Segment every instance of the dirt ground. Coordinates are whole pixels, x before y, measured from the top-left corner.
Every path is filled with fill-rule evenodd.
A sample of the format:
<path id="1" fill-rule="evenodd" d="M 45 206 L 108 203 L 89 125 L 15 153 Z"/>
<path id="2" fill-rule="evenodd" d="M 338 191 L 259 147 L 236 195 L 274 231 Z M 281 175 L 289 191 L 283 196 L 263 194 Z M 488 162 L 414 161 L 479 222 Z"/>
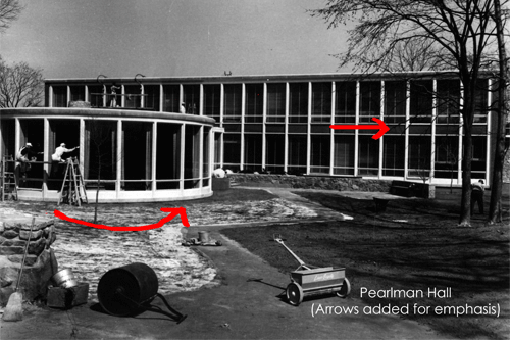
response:
<path id="1" fill-rule="evenodd" d="M 264 221 L 263 211 L 256 209 L 249 223 L 236 223 L 229 221 L 212 226 L 202 225 L 190 228 L 189 237 L 197 237 L 199 231 L 209 231 L 213 239 L 222 240 L 222 247 L 196 247 L 197 252 L 218 271 L 215 280 L 199 290 L 164 295 L 170 309 L 157 296 L 152 303 L 153 308 L 134 317 L 124 318 L 109 316 L 95 301 L 67 310 L 52 309 L 42 305 L 25 305 L 23 321 L 15 323 L 0 322 L 0 339 L 241 339 L 443 339 L 474 338 L 479 339 L 502 338 L 500 325 L 491 332 L 478 332 L 467 336 L 454 332 L 447 332 L 437 327 L 437 321 L 403 317 L 397 314 L 372 314 L 345 312 L 372 306 L 375 300 L 360 297 L 360 287 L 377 288 L 376 283 L 384 287 L 400 282 L 403 286 L 419 288 L 415 283 L 422 280 L 428 285 L 433 281 L 439 288 L 449 284 L 443 276 L 445 272 L 456 294 L 464 293 L 472 299 L 480 298 L 484 301 L 508 301 L 508 266 L 504 261 L 508 256 L 508 226 L 501 228 L 498 240 L 496 229 L 485 229 L 482 218 L 472 230 L 456 228 L 454 223 L 455 209 L 446 204 L 439 205 L 440 213 L 431 221 L 422 219 L 410 210 L 406 217 L 400 209 L 408 209 L 402 204 L 391 202 L 386 212 L 374 214 L 372 201 L 360 201 L 316 193 L 314 197 L 298 192 L 301 196 L 286 191 L 279 197 L 317 213 L 300 216 L 290 213 L 277 220 Z M 318 266 L 344 265 L 353 286 L 352 294 L 344 300 L 334 296 L 323 296 L 313 299 L 306 299 L 297 307 L 290 305 L 282 295 L 290 282 L 289 271 L 296 269 L 297 264 L 290 254 L 271 239 L 274 232 L 282 233 L 291 247 L 304 259 Z M 477 329 L 493 329 L 492 318 L 477 318 Z M 443 248 L 447 239 L 453 240 L 455 251 Z M 423 248 L 429 248 L 425 255 L 434 259 L 432 263 L 423 260 Z M 501 268 L 500 278 L 488 275 L 496 268 Z M 422 204 L 415 207 L 423 214 L 428 213 L 427 206 Z M 458 261 L 465 262 L 456 272 L 452 265 Z M 226 194 L 222 199 L 228 205 L 239 201 L 238 197 L 231 203 Z M 508 308 L 507 308 L 501 322 L 508 324 Z M 469 267 L 480 269 L 469 278 Z M 355 219 L 347 221 L 338 211 L 345 213 Z M 460 250 L 474 248 L 472 253 L 456 253 Z M 451 326 L 457 320 L 442 318 Z M 246 208 L 239 208 L 239 216 L 247 213 Z M 191 203 L 194 209 L 200 209 L 199 202 Z M 188 317 L 181 323 L 176 322 L 184 314 Z M 486 252 L 481 255 L 476 251 L 487 248 Z M 398 217 L 392 216 L 393 209 L 397 209 Z M 260 196 L 262 202 L 273 198 Z M 257 214 L 262 217 L 257 223 Z M 498 296 L 491 294 L 501 292 Z"/>

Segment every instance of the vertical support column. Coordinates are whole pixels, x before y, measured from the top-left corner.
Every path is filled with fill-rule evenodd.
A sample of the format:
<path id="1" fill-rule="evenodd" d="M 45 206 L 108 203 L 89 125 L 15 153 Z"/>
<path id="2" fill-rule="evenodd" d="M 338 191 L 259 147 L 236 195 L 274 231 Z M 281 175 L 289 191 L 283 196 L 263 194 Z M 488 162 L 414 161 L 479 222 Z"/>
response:
<path id="1" fill-rule="evenodd" d="M 267 83 L 263 83 L 263 114 L 262 135 L 262 163 L 261 165 L 263 170 L 266 168 L 266 126 L 267 106 Z"/>
<path id="2" fill-rule="evenodd" d="M 431 182 L 435 172 L 435 168 L 436 146 L 436 134 L 437 112 L 437 80 L 435 77 L 432 81 L 432 94 L 433 92 L 432 101 L 432 106 L 431 129 L 431 140 L 430 172 L 429 177 Z"/>
<path id="3" fill-rule="evenodd" d="M 179 105 L 178 107 L 180 108 L 181 105 L 184 101 L 184 85 L 182 84 L 178 85 L 180 86 L 180 90 Z"/>
<path id="4" fill-rule="evenodd" d="M 462 139 L 463 131 L 463 118 L 461 114 L 461 112 L 459 112 L 459 116 L 458 139 L 458 169 L 457 184 L 462 183 L 462 172 L 463 152 L 462 154 L 463 146 L 463 137 Z M 464 103 L 464 88 L 461 81 L 459 79 L 460 85 L 460 103 L 459 107 L 463 109 Z"/>
<path id="5" fill-rule="evenodd" d="M 187 124 L 182 124 L 181 127 L 181 150 L 180 157 L 181 155 L 180 166 L 180 185 L 181 195 L 185 194 L 184 193 L 184 189 L 185 159 L 185 151 L 186 147 L 185 143 L 186 125 Z"/>
<path id="6" fill-rule="evenodd" d="M 378 173 L 377 177 L 380 178 L 382 177 L 383 156 L 383 152 L 384 146 L 383 139 L 386 137 L 382 136 L 384 137 L 379 138 L 378 142 L 379 142 L 378 164 Z M 381 80 L 380 99 L 381 97 L 380 104 L 380 121 L 384 121 L 385 96 L 385 82 Z"/>
<path id="7" fill-rule="evenodd" d="M 48 187 L 48 183 L 49 177 L 48 175 L 50 171 L 50 165 L 49 163 L 51 159 L 50 158 L 51 151 L 49 145 L 50 127 L 49 120 L 45 117 L 43 122 L 44 126 L 44 134 L 43 139 L 44 137 L 43 146 L 44 150 L 43 161 L 45 162 L 43 165 L 44 172 L 43 187 L 43 201 L 47 195 Z M 81 154 L 81 149 L 80 152 L 80 159 L 82 159 Z"/>
<path id="8" fill-rule="evenodd" d="M 125 94 L 125 85 L 121 84 L 121 94 L 120 99 L 121 105 L 120 105 L 122 108 L 125 107 L 125 96 L 122 94 Z M 117 105 L 117 102 L 116 103 Z"/>
<path id="9" fill-rule="evenodd" d="M 89 87 L 87 84 L 85 87 L 85 101 L 87 101 L 91 102 Z"/>
<path id="10" fill-rule="evenodd" d="M 245 113 L 246 91 L 246 84 L 242 82 L 242 87 L 241 108 L 241 147 L 240 170 L 244 170 L 245 156 Z"/>
<path id="11" fill-rule="evenodd" d="M 224 107 L 224 85 L 220 83 L 220 127 L 223 127 Z M 223 137 L 224 133 L 221 133 L 220 140 L 220 168 L 223 168 L 224 162 L 223 163 L 224 157 L 224 148 Z"/>
<path id="12" fill-rule="evenodd" d="M 152 146 L 151 151 L 152 149 L 151 171 L 151 181 L 152 197 L 154 197 L 157 189 L 156 177 L 157 147 L 157 122 L 153 122 L 152 131 Z M 160 161 L 164 161 L 163 159 Z"/>
<path id="13" fill-rule="evenodd" d="M 49 98 L 48 101 L 48 107 L 53 107 L 53 103 L 54 95 L 53 87 L 51 84 L 48 89 Z"/>
<path id="14" fill-rule="evenodd" d="M 140 104 L 143 109 L 145 106 L 145 96 L 142 94 L 145 94 L 145 89 L 143 84 L 140 85 L 141 91 L 140 90 L 141 94 L 141 97 Z"/>
<path id="15" fill-rule="evenodd" d="M 492 133 L 491 124 L 492 126 L 492 110 L 491 112 L 492 104 L 492 95 L 493 79 L 488 79 L 488 84 L 487 89 L 488 93 L 487 112 L 487 128 L 486 145 L 487 143 L 486 152 L 486 185 L 489 185 L 491 182 L 490 170 L 491 158 L 491 139 L 490 137 Z"/>
<path id="16" fill-rule="evenodd" d="M 106 96 L 107 92 L 107 88 L 106 85 L 103 85 L 103 94 L 106 94 L 102 96 L 103 104 L 104 107 L 106 107 L 108 100 L 108 96 Z"/>
<path id="17" fill-rule="evenodd" d="M 121 176 L 123 163 L 122 151 L 123 147 L 122 142 L 123 144 L 122 131 L 122 121 L 118 119 L 117 124 L 117 131 L 116 160 L 116 182 L 115 187 L 116 193 L 116 197 L 119 198 L 121 186 Z"/>
<path id="18" fill-rule="evenodd" d="M 358 176 L 359 151 L 359 130 L 356 129 L 354 133 L 355 134 L 354 153 L 354 176 Z M 359 124 L 360 104 L 360 82 L 356 80 L 356 91 L 355 112 L 355 124 L 357 125 Z"/>
<path id="19" fill-rule="evenodd" d="M 306 161 L 306 174 L 308 175 L 310 174 L 311 160 L 311 122 L 312 100 L 312 83 L 308 81 L 308 93 L 307 114 L 307 140 Z"/>
<path id="20" fill-rule="evenodd" d="M 333 129 L 330 129 L 330 155 L 329 170 L 329 174 L 330 176 L 334 175 L 334 171 L 335 149 L 335 134 Z M 332 80 L 331 90 L 332 88 L 331 97 L 331 108 L 330 121 L 330 125 L 334 125 L 335 123 L 336 99 L 335 101 L 336 95 L 336 82 Z"/>
<path id="21" fill-rule="evenodd" d="M 204 131 L 204 127 L 202 124 L 199 129 L 199 163 L 198 161 L 199 167 L 199 188 L 202 189 L 203 185 L 203 151 Z"/>
<path id="22" fill-rule="evenodd" d="M 284 151 L 284 172 L 286 173 L 288 172 L 289 152 L 289 127 L 290 105 L 290 83 L 286 82 L 286 90 L 285 123 L 285 139 L 284 144 L 285 142 Z"/>
<path id="23" fill-rule="evenodd" d="M 405 116 L 405 144 L 404 167 L 404 179 L 407 179 L 408 175 L 408 171 L 409 151 L 409 139 L 410 117 L 410 83 L 409 79 L 406 83 L 406 93 Z"/>
<path id="24" fill-rule="evenodd" d="M 68 107 L 69 107 L 70 98 L 71 98 L 70 86 L 66 86 L 66 101 L 65 106 Z"/>
<path id="25" fill-rule="evenodd" d="M 160 110 L 158 111 L 165 111 L 163 110 L 164 98 L 164 89 L 163 84 L 160 84 L 159 87 L 160 88 L 159 95 L 159 106 Z M 180 107 L 180 102 L 179 105 L 178 107 Z"/>
<path id="26" fill-rule="evenodd" d="M 204 86 L 205 85 L 201 84 L 199 86 L 199 115 L 204 115 Z"/>
<path id="27" fill-rule="evenodd" d="M 80 140 L 79 161 L 80 174 L 81 172 L 82 176 L 85 174 L 84 164 L 85 156 L 85 133 L 86 135 L 85 126 L 85 121 L 82 117 L 82 119 L 80 119 Z"/>
<path id="28" fill-rule="evenodd" d="M 208 177 L 209 181 L 208 182 L 212 192 L 212 175 L 214 168 L 214 160 L 215 156 L 214 149 L 214 138 L 215 132 L 214 134 L 213 129 L 212 126 L 209 135 L 209 173 Z"/>

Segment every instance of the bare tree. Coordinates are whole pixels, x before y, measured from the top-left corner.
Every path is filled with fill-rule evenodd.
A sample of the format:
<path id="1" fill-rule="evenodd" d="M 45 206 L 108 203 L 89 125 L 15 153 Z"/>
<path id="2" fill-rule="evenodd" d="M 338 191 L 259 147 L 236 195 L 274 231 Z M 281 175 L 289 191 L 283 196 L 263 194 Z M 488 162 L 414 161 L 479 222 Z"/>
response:
<path id="1" fill-rule="evenodd" d="M 94 214 L 94 223 L 97 223 L 99 202 L 98 204 L 99 192 L 103 185 L 102 180 L 109 179 L 112 175 L 111 167 L 116 165 L 115 157 L 112 148 L 112 137 L 114 134 L 114 128 L 110 125 L 96 119 L 92 119 L 86 121 L 89 144 L 85 147 L 89 149 L 90 154 L 89 155 L 88 166 L 89 176 L 97 177 L 96 188 L 96 192 Z"/>
<path id="2" fill-rule="evenodd" d="M 505 13 L 502 9 L 500 0 L 494 0 L 495 5 L 495 9 L 492 17 L 495 23 L 498 43 L 499 69 L 497 87 L 498 96 L 497 107 L 497 120 L 496 143 L 493 177 L 491 188 L 491 199 L 489 211 L 489 223 L 493 224 L 502 222 L 502 206 L 501 202 L 503 179 L 503 171 L 505 155 L 507 151 L 505 148 L 505 124 L 507 123 L 508 111 L 508 100 L 507 93 L 510 80 L 508 65 L 508 58 L 505 43 L 505 34 L 504 29 L 508 12 Z"/>
<path id="3" fill-rule="evenodd" d="M 396 60 L 400 46 L 406 42 L 419 41 L 429 44 L 432 51 L 441 51 L 438 55 L 444 65 L 450 65 L 462 83 L 462 103 L 460 110 L 463 119 L 462 184 L 461 212 L 459 219 L 459 226 L 470 226 L 470 203 L 472 131 L 474 116 L 477 84 L 482 77 L 482 70 L 493 60 L 497 59 L 497 46 L 496 30 L 492 16 L 494 12 L 494 0 L 328 0 L 324 8 L 313 10 L 312 14 L 322 18 L 327 22 L 329 29 L 353 20 L 357 24 L 349 33 L 347 52 L 340 54 L 342 67 L 352 63 L 355 70 L 361 70 L 365 73 L 389 69 L 389 65 Z"/>
<path id="4" fill-rule="evenodd" d="M 18 0 L 0 0 L 0 33 L 4 31 L 11 26 L 9 25 L 18 18 L 19 14 L 23 8 L 20 4 Z"/>
<path id="5" fill-rule="evenodd" d="M 39 106 L 43 103 L 44 87 L 42 73 L 42 71 L 37 69 L 32 69 L 27 62 L 20 62 L 14 63 L 10 67 L 5 61 L 0 58 L 0 107 L 24 107 Z"/>

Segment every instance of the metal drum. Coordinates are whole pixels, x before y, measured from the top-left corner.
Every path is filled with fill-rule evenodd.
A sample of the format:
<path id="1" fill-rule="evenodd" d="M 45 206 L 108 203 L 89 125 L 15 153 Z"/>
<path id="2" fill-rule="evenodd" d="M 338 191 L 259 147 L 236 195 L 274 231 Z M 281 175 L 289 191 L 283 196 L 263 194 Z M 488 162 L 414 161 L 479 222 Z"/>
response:
<path id="1" fill-rule="evenodd" d="M 142 311 L 153 299 L 156 295 L 158 290 L 158 280 L 154 271 L 144 263 L 137 262 L 115 269 L 109 271 L 103 275 L 98 284 L 97 293 L 99 301 L 104 310 L 115 316 L 126 316 L 136 314 Z"/>
<path id="2" fill-rule="evenodd" d="M 60 287 L 66 288 L 70 288 L 78 285 L 71 270 L 70 269 L 66 269 L 60 271 L 54 275 L 51 279 L 55 286 Z"/>

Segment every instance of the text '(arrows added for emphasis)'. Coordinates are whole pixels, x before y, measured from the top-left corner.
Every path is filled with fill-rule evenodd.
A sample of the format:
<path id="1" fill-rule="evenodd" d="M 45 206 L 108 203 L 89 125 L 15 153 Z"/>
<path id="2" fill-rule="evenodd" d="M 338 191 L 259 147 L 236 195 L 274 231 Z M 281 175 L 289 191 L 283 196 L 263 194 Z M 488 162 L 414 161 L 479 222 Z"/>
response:
<path id="1" fill-rule="evenodd" d="M 336 130 L 379 130 L 377 133 L 372 136 L 372 139 L 377 140 L 390 130 L 386 124 L 382 121 L 376 118 L 372 118 L 372 122 L 373 121 L 378 124 L 376 125 L 330 125 L 330 128 Z"/>

